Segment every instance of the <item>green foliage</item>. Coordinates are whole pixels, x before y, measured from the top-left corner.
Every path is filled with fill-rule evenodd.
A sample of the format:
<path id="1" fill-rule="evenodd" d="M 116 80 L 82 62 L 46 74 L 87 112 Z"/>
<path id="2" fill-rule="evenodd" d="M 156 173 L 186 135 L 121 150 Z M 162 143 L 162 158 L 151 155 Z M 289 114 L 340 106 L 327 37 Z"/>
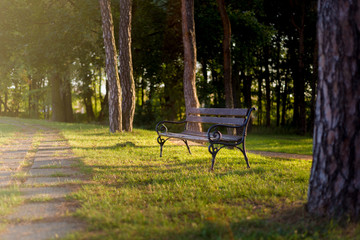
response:
<path id="1" fill-rule="evenodd" d="M 56 77 L 72 87 L 72 104 L 77 121 L 97 121 L 106 122 L 107 110 L 104 51 L 98 2 L 85 0 L 74 1 L 28 0 L 5 0 L 0 2 L 0 114 L 24 115 L 36 118 L 49 118 L 54 107 L 52 103 L 54 94 L 49 91 Z M 247 107 L 251 105 L 257 108 L 255 115 L 257 124 L 262 125 L 266 122 L 265 105 L 270 102 L 270 115 L 271 125 L 279 125 L 280 117 L 284 119 L 281 124 L 286 125 L 293 123 L 293 111 L 298 106 L 294 94 L 299 87 L 294 81 L 298 75 L 299 61 L 299 27 L 302 15 L 299 1 L 230 0 L 226 2 L 227 10 L 232 25 L 232 61 L 234 97 L 236 107 Z M 136 113 L 135 122 L 140 125 L 147 125 L 151 122 L 162 119 L 178 119 L 183 117 L 184 111 L 183 88 L 183 55 L 180 0 L 133 0 L 132 23 L 132 46 L 134 77 L 136 85 Z M 216 1 L 194 1 L 198 68 L 197 75 L 197 90 L 201 105 L 205 107 L 223 107 L 225 102 L 222 47 L 223 29 Z M 305 111 L 308 121 L 308 128 L 312 128 L 314 99 L 316 84 L 314 49 L 315 43 L 316 8 L 313 0 L 306 0 L 304 41 L 306 52 L 304 57 Z M 116 42 L 118 40 L 119 18 L 119 1 L 111 0 Z M 270 89 L 266 89 L 266 80 L 270 81 Z M 266 98 L 267 91 L 270 97 Z"/>

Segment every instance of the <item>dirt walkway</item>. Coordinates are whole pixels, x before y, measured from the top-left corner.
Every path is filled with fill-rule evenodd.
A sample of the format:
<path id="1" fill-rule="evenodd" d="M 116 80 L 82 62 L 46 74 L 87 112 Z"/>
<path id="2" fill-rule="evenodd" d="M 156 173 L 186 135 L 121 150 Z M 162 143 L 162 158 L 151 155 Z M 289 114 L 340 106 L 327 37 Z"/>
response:
<path id="1" fill-rule="evenodd" d="M 9 123 L 0 118 L 0 123 L 17 124 L 23 129 L 21 135 L 12 140 L 10 145 L 1 146 L 0 163 L 0 188 L 5 189 L 14 185 L 18 185 L 23 199 L 23 204 L 14 209 L 11 214 L 4 217 L 0 220 L 0 224 L 5 224 L 5 228 L 0 234 L 0 239 L 5 240 L 37 240 L 57 238 L 63 237 L 70 233 L 83 230 L 86 225 L 71 215 L 76 209 L 77 204 L 75 201 L 66 199 L 66 195 L 70 194 L 78 188 L 81 182 L 81 176 L 75 167 L 77 162 L 67 142 L 57 131 L 39 126 L 22 125 L 22 123 Z"/>

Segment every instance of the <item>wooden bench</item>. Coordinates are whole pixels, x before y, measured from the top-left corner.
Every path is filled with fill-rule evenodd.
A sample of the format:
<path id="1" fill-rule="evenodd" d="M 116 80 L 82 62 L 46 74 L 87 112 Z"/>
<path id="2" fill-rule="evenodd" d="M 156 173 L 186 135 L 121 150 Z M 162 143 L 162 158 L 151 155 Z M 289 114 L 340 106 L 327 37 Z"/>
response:
<path id="1" fill-rule="evenodd" d="M 185 143 L 190 154 L 191 152 L 187 141 L 204 142 L 208 142 L 209 146 L 208 149 L 212 156 L 211 170 L 213 170 L 216 156 L 219 151 L 224 147 L 234 147 L 240 150 L 243 154 L 248 168 L 250 168 L 247 155 L 246 156 L 245 140 L 247 133 L 247 128 L 250 120 L 251 112 L 256 108 L 243 109 L 237 108 L 233 109 L 225 108 L 192 108 L 187 111 L 186 120 L 177 122 L 173 121 L 162 121 L 156 124 L 156 131 L 158 135 L 157 141 L 160 145 L 160 157 L 162 157 L 163 146 L 166 141 L 171 138 L 181 139 Z M 207 132 L 194 131 L 190 129 L 192 123 L 199 123 L 205 125 L 209 126 L 202 129 L 207 129 Z M 172 129 L 174 125 L 180 125 L 183 124 L 183 131 L 179 131 L 178 128 Z M 234 135 L 227 133 L 236 132 Z"/>

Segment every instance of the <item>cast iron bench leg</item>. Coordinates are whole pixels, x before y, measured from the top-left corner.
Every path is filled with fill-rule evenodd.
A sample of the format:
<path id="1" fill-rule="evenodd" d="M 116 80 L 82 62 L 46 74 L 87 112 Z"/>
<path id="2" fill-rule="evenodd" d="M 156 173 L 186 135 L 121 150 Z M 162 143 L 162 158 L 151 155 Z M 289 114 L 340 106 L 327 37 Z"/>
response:
<path id="1" fill-rule="evenodd" d="M 248 163 L 248 158 L 246 153 L 245 142 L 242 143 L 243 148 L 244 149 L 242 149 L 238 147 L 237 148 L 243 153 L 247 166 L 247 168 L 250 168 L 249 161 Z"/>
<path id="2" fill-rule="evenodd" d="M 210 170 L 213 171 L 214 166 L 215 162 L 215 159 L 217 154 L 219 150 L 216 146 L 215 148 L 213 144 L 210 144 L 208 148 L 209 151 L 212 155 L 212 162 Z"/>
<path id="3" fill-rule="evenodd" d="M 187 140 L 182 139 L 186 145 L 189 153 L 191 156 L 192 154 L 190 150 L 190 148 L 188 144 Z"/>
<path id="4" fill-rule="evenodd" d="M 157 139 L 157 141 L 160 145 L 160 157 L 162 157 L 163 146 L 164 144 L 167 140 L 168 139 L 165 140 L 161 138 L 161 137 L 160 135 Z"/>

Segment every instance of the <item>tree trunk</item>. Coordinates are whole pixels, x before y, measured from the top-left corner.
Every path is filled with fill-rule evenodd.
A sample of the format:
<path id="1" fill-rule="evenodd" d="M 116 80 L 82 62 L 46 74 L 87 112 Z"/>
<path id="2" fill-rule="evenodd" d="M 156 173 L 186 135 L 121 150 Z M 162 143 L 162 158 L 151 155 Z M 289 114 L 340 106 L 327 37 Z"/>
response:
<path id="1" fill-rule="evenodd" d="M 57 72 L 53 74 L 51 83 L 51 87 L 52 107 L 52 121 L 65 122 L 66 119 L 65 114 L 65 110 L 61 93 L 62 80 L 59 73 L 58 74 Z"/>
<path id="2" fill-rule="evenodd" d="M 182 4 L 181 10 L 182 14 L 182 31 L 184 50 L 184 75 L 183 79 L 184 85 L 184 92 L 185 104 L 186 110 L 199 107 L 199 103 L 197 95 L 195 79 L 196 77 L 196 42 L 195 33 L 194 10 L 194 0 L 181 0 Z M 192 124 L 188 127 L 192 130 L 201 131 L 201 124 Z"/>
<path id="3" fill-rule="evenodd" d="M 72 100 L 71 89 L 70 76 L 68 75 L 63 76 L 65 77 L 62 82 L 61 92 L 62 96 L 62 100 L 64 105 L 65 119 L 66 122 L 73 122 L 73 117 Z"/>
<path id="4" fill-rule="evenodd" d="M 263 113 L 262 108 L 262 88 L 263 80 L 262 71 L 261 69 L 257 72 L 259 72 L 258 77 L 258 125 L 262 125 L 262 117 Z"/>
<path id="5" fill-rule="evenodd" d="M 319 69 L 319 78 L 314 135 L 314 149 L 308 196 L 307 210 L 316 215 L 323 215 L 333 217 L 351 217 L 355 219 L 360 219 L 360 86 L 360 23 L 359 19 L 360 13 L 360 1 L 345 1 L 319 0 L 318 15 Z"/>
<path id="6" fill-rule="evenodd" d="M 267 46 L 264 50 L 264 65 L 265 69 L 264 76 L 265 80 L 266 96 L 266 126 L 269 127 L 270 127 L 270 120 L 271 102 L 271 95 L 270 90 L 271 92 L 270 85 L 270 75 L 268 59 L 269 59 L 269 49 Z"/>
<path id="7" fill-rule="evenodd" d="M 106 93 L 102 101 L 101 102 L 101 110 L 98 117 L 99 121 L 103 121 L 109 114 L 109 102 L 108 104 L 109 96 L 109 87 L 108 80 L 106 80 Z M 122 126 L 122 121 L 117 122 L 120 123 L 121 123 Z M 121 104 L 120 105 L 121 107 Z M 120 115 L 121 117 L 121 114 Z"/>
<path id="8" fill-rule="evenodd" d="M 133 128 L 133 122 L 135 110 L 135 85 L 133 77 L 132 57 L 131 50 L 131 22 L 132 0 L 120 0 L 120 18 L 119 41 L 119 58 L 120 62 L 119 71 L 122 90 L 122 106 L 123 116 L 122 114 L 123 127 L 125 131 L 131 132 Z"/>
<path id="9" fill-rule="evenodd" d="M 318 70 L 317 72 L 318 66 L 318 44 L 316 40 L 314 51 L 313 64 L 313 71 L 311 85 L 311 105 L 310 118 L 309 120 L 311 128 L 310 131 L 313 131 L 313 129 L 315 118 L 316 97 L 316 91 L 318 79 Z"/>
<path id="10" fill-rule="evenodd" d="M 4 107 L 4 111 L 5 113 L 10 112 L 9 108 L 8 107 L 8 92 L 6 88 L 5 92 Z"/>
<path id="11" fill-rule="evenodd" d="M 287 71 L 286 69 L 285 79 L 284 88 L 282 96 L 282 108 L 281 125 L 284 126 L 285 126 L 286 122 L 286 118 L 287 102 L 288 88 L 288 84 L 289 80 Z"/>
<path id="12" fill-rule="evenodd" d="M 223 45 L 223 54 L 224 60 L 223 58 L 224 75 L 225 97 L 226 107 L 229 108 L 233 108 L 234 106 L 233 93 L 232 84 L 232 80 L 231 51 L 231 26 L 229 18 L 226 11 L 225 4 L 224 0 L 217 0 L 217 2 L 222 22 L 223 28 L 223 34 L 224 32 L 222 47 Z"/>
<path id="13" fill-rule="evenodd" d="M 233 99 L 234 103 L 234 108 L 240 108 L 241 106 L 241 100 L 240 102 L 241 94 L 241 89 L 240 84 L 241 86 L 240 72 L 240 68 L 239 63 L 240 62 L 236 61 L 234 63 L 232 78 Z"/>
<path id="14" fill-rule="evenodd" d="M 252 107 L 251 94 L 252 77 L 251 75 L 247 76 L 246 75 L 244 71 L 242 71 L 243 85 L 243 89 L 244 101 L 245 107 L 250 108 Z M 261 100 L 261 97 L 260 98 Z"/>
<path id="15" fill-rule="evenodd" d="M 108 0 L 99 0 L 101 10 L 102 20 L 103 35 L 105 48 L 106 58 L 106 75 L 108 80 L 109 88 L 108 100 L 109 106 L 109 124 L 110 132 L 115 133 L 113 132 L 122 131 L 122 107 L 121 105 L 122 95 L 119 77 L 117 65 L 117 58 L 114 31 L 113 21 L 111 12 L 110 1 Z M 102 112 L 101 116 L 103 116 L 104 105 L 102 105 Z"/>
<path id="16" fill-rule="evenodd" d="M 301 134 L 306 134 L 306 119 L 305 96 L 305 67 L 304 63 L 305 51 L 305 29 L 306 1 L 300 1 L 301 20 L 300 25 L 295 24 L 294 16 L 292 16 L 292 22 L 294 26 L 297 30 L 299 35 L 298 44 L 298 62 L 297 73 L 294 79 L 294 120 L 295 126 L 299 129 Z"/>
<path id="17" fill-rule="evenodd" d="M 277 63 L 276 61 L 277 76 L 276 95 L 276 126 L 279 127 L 280 125 L 280 114 L 281 96 L 281 75 L 280 70 L 281 48 L 280 44 L 281 38 L 280 40 L 280 36 L 278 33 L 277 42 Z"/>

